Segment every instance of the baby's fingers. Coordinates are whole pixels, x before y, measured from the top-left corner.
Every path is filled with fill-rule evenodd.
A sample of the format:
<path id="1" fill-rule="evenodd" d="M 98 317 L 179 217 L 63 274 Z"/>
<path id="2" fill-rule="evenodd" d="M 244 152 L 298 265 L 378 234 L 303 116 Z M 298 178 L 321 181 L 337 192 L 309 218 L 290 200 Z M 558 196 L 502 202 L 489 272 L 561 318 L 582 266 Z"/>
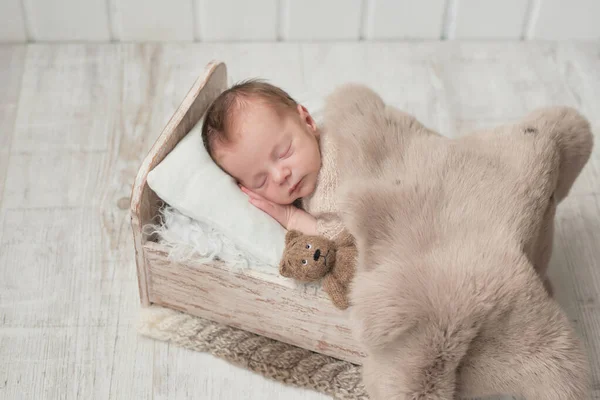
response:
<path id="1" fill-rule="evenodd" d="M 239 186 L 242 191 L 243 192 L 251 198 L 254 199 L 264 199 L 259 195 L 257 194 L 252 191 L 241 185 L 239 185 Z"/>
<path id="2" fill-rule="evenodd" d="M 254 205 L 256 207 L 269 214 L 270 215 L 272 215 L 274 207 L 271 203 L 263 199 L 251 197 L 249 199 L 250 203 Z"/>
<path id="3" fill-rule="evenodd" d="M 271 202 L 263 199 L 257 198 L 250 198 L 249 200 L 251 204 L 258 208 L 269 215 L 280 223 L 281 223 L 281 216 L 278 207 Z"/>

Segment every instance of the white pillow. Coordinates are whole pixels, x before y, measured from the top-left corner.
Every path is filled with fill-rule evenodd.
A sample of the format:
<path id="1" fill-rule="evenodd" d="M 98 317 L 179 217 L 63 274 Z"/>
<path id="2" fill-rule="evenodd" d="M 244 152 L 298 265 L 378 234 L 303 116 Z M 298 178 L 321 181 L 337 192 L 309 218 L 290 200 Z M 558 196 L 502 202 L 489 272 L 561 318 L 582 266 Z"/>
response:
<path id="1" fill-rule="evenodd" d="M 267 214 L 250 204 L 246 195 L 241 192 L 234 179 L 222 171 L 212 160 L 203 146 L 201 135 L 202 119 L 191 130 L 166 157 L 163 161 L 148 174 L 148 184 L 162 200 L 188 217 L 205 223 L 222 233 L 242 250 L 268 265 L 278 266 L 285 247 L 285 229 Z"/>

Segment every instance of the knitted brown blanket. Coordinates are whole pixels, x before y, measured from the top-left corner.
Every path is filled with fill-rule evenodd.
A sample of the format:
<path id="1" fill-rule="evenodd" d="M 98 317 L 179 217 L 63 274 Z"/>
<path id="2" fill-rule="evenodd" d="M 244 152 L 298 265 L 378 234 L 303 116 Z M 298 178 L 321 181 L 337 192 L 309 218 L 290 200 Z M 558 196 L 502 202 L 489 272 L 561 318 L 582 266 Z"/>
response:
<path id="1" fill-rule="evenodd" d="M 142 310 L 139 331 L 144 336 L 172 343 L 191 350 L 206 352 L 271 379 L 290 385 L 312 389 L 342 400 L 356 400 L 369 398 L 362 384 L 360 367 L 354 364 L 316 353 L 258 335 L 172 310 L 153 306 Z"/>

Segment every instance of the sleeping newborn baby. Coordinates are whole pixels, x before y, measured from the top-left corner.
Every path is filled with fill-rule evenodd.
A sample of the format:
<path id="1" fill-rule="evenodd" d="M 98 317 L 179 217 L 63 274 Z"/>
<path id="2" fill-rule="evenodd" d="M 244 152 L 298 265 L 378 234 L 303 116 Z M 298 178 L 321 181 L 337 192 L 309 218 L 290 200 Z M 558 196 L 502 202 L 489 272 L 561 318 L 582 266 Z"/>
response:
<path id="1" fill-rule="evenodd" d="M 271 216 L 288 230 L 296 230 L 309 235 L 321 235 L 333 240 L 343 229 L 337 210 L 336 193 L 339 177 L 336 159 L 336 149 L 329 140 L 326 130 L 318 126 L 308 110 L 279 87 L 257 80 L 249 80 L 233 86 L 221 94 L 208 108 L 202 127 L 202 135 L 205 147 L 211 157 L 221 169 L 236 179 L 242 191 L 248 195 L 251 203 Z"/>

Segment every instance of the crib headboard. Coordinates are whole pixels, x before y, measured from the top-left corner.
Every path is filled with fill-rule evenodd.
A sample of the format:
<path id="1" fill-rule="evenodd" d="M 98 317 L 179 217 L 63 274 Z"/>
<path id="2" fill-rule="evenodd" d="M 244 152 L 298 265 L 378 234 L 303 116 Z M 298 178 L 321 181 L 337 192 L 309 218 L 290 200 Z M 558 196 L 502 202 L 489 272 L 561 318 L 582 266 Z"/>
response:
<path id="1" fill-rule="evenodd" d="M 223 62 L 213 61 L 207 65 L 203 74 L 197 79 L 176 111 L 163 130 L 139 168 L 132 190 L 130 209 L 131 226 L 133 231 L 140 298 L 142 305 L 146 306 L 150 305 L 148 293 L 143 245 L 151 238 L 145 236 L 142 229 L 145 225 L 154 221 L 157 216 L 161 201 L 147 184 L 147 178 L 150 171 L 164 159 L 196 124 L 200 120 L 211 103 L 227 86 L 227 68 Z"/>

